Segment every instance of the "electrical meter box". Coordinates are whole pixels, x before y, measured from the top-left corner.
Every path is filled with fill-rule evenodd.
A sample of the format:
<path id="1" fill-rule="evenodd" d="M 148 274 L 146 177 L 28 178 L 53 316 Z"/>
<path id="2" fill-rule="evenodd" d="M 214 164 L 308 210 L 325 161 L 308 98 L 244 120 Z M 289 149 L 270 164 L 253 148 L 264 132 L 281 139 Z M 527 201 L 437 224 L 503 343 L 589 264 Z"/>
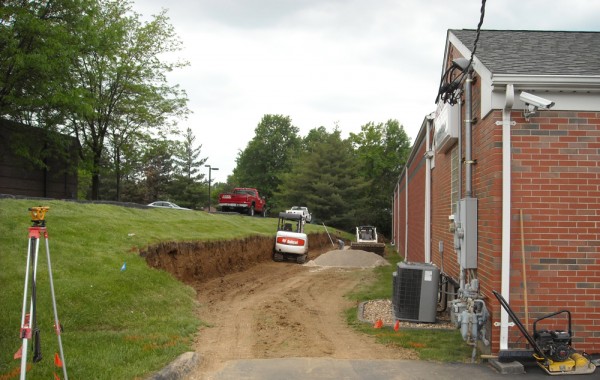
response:
<path id="1" fill-rule="evenodd" d="M 477 198 L 464 198 L 458 201 L 459 205 L 459 216 L 461 229 L 461 233 L 459 237 L 460 241 L 460 252 L 459 263 L 463 269 L 477 269 L 477 238 L 478 234 L 477 217 L 477 207 L 478 205 Z"/>

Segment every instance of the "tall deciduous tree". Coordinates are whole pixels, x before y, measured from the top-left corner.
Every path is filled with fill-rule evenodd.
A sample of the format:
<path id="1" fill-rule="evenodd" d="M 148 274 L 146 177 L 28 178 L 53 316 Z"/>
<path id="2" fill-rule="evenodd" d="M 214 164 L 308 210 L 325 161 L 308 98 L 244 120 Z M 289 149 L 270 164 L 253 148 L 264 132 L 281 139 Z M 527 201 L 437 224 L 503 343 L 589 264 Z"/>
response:
<path id="1" fill-rule="evenodd" d="M 39 1 L 3 0 L 0 4 L 0 117 L 26 123 L 32 125 L 55 125 L 63 121 L 65 106 L 75 101 L 67 86 L 69 72 L 72 63 L 81 52 L 77 37 L 85 27 L 84 14 L 89 11 L 93 1 L 83 0 Z"/>
<path id="2" fill-rule="evenodd" d="M 67 108 L 78 102 L 67 86 L 71 65 L 80 53 L 77 37 L 85 27 L 83 14 L 90 9 L 91 0 L 29 1 L 16 0 L 1 0 L 0 5 L 0 118 L 11 120 L 47 130 L 44 139 L 49 143 L 35 148 L 26 141 L 11 143 L 9 148 L 13 154 L 22 157 L 36 167 L 51 171 L 57 170 L 46 166 L 46 158 L 60 155 L 66 160 L 69 154 L 72 141 L 57 133 L 51 133 L 64 123 Z"/>
<path id="3" fill-rule="evenodd" d="M 368 123 L 362 126 L 359 134 L 351 133 L 349 139 L 354 147 L 362 176 L 370 182 L 369 195 L 366 201 L 357 207 L 357 213 L 362 216 L 363 223 L 376 225 L 384 233 L 389 233 L 391 229 L 391 197 L 395 184 L 406 162 L 407 156 L 410 151 L 410 140 L 403 128 L 397 120 L 390 120 L 385 123 Z"/>
<path id="4" fill-rule="evenodd" d="M 261 121 L 255 129 L 255 135 L 244 150 L 239 153 L 236 160 L 237 165 L 233 172 L 233 182 L 237 185 L 257 188 L 264 195 L 270 198 L 279 185 L 281 175 L 290 171 L 294 158 L 300 146 L 299 129 L 292 124 L 291 118 L 280 115 L 264 115 Z"/>
<path id="5" fill-rule="evenodd" d="M 173 117 L 184 116 L 187 112 L 187 96 L 176 86 L 168 86 L 165 73 L 186 64 L 181 62 L 168 62 L 162 59 L 166 54 L 179 50 L 180 44 L 164 10 L 147 23 L 140 23 L 138 14 L 132 12 L 129 1 L 123 0 L 100 0 L 97 7 L 85 15 L 89 26 L 80 36 L 79 45 L 86 48 L 74 64 L 70 89 L 79 96 L 80 106 L 72 110 L 68 125 L 83 144 L 83 158 L 91 161 L 92 199 L 99 199 L 99 175 L 102 164 L 102 156 L 110 130 L 119 130 L 119 136 L 123 137 L 130 131 L 149 131 L 153 129 L 165 135 L 171 132 Z"/>

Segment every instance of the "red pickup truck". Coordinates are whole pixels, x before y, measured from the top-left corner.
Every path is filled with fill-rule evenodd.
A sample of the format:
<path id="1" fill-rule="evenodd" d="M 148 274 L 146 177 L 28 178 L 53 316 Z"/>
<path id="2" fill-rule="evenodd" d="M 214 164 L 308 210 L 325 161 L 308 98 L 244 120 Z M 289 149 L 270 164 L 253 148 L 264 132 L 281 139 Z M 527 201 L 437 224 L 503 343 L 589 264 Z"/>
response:
<path id="1" fill-rule="evenodd" d="M 219 194 L 219 202 L 218 207 L 222 212 L 233 211 L 249 214 L 247 215 L 254 216 L 256 212 L 263 216 L 266 216 L 267 207 L 266 204 L 266 200 L 260 196 L 258 190 L 254 188 L 236 188 L 230 193 L 225 193 Z"/>

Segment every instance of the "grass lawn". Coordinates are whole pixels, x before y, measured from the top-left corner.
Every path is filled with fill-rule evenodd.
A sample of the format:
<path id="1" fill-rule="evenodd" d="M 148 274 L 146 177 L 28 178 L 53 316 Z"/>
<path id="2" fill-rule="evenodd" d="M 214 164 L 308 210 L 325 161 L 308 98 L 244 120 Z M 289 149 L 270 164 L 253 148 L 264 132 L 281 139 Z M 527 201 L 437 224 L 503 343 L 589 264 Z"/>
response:
<path id="1" fill-rule="evenodd" d="M 257 234 L 275 234 L 276 219 L 165 209 L 137 209 L 111 205 L 53 201 L 0 199 L 0 282 L 2 290 L 0 294 L 0 379 L 18 378 L 19 361 L 12 358 L 21 345 L 19 335 L 28 244 L 28 229 L 31 225 L 28 207 L 50 206 L 46 219 L 59 319 L 64 328 L 62 338 L 69 377 L 75 379 L 130 379 L 141 378 L 161 368 L 180 354 L 189 350 L 200 322 L 195 315 L 195 291 L 177 280 L 168 273 L 150 268 L 138 254 L 138 249 L 160 241 L 226 240 Z M 50 294 L 45 244 L 43 238 L 40 243 L 37 279 L 37 318 L 41 333 L 42 361 L 33 365 L 28 373 L 29 378 L 50 379 L 54 370 L 62 376 L 61 370 L 54 368 L 53 354 L 59 350 L 53 327 L 54 319 Z M 307 232 L 320 231 L 323 227 L 308 225 Z M 27 356 L 30 362 L 33 354 L 30 350 Z"/>
<path id="2" fill-rule="evenodd" d="M 366 324 L 358 319 L 356 307 L 346 310 L 346 318 L 349 324 L 359 331 L 376 336 L 378 342 L 388 345 L 394 345 L 415 350 L 418 354 L 420 359 L 445 362 L 461 362 L 470 361 L 472 351 L 472 347 L 466 344 L 461 337 L 459 330 L 409 329 L 402 329 L 397 332 L 390 328 L 375 329 L 371 324 Z M 371 300 L 392 298 L 392 273 L 397 269 L 397 264 L 401 259 L 396 253 L 389 250 L 386 259 L 393 265 L 378 267 L 374 269 L 372 280 L 356 289 L 347 296 L 351 299 L 360 302 Z"/>

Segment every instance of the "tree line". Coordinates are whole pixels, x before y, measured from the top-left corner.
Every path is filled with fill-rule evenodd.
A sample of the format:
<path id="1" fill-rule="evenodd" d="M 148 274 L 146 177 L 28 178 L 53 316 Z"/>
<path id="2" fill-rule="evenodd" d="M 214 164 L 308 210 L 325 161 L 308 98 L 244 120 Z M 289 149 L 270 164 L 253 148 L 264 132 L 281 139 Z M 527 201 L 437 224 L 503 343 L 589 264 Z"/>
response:
<path id="1" fill-rule="evenodd" d="M 168 72 L 188 66 L 188 62 L 166 59 L 181 49 L 181 43 L 164 10 L 144 23 L 127 0 L 65 0 L 25 2 L 18 0 L 4 0 L 0 6 L 0 117 L 74 137 L 79 141 L 78 194 L 79 199 L 108 200 L 147 203 L 159 199 L 173 201 L 184 207 L 202 209 L 208 204 L 207 182 L 202 170 L 207 158 L 201 155 L 202 146 L 190 130 L 180 131 L 179 124 L 189 114 L 187 94 L 177 85 L 170 84 L 165 76 Z M 308 206 L 317 220 L 347 230 L 358 224 L 375 224 L 385 233 L 391 229 L 391 195 L 410 148 L 410 142 L 402 126 L 394 119 L 381 124 L 367 123 L 361 127 L 361 131 L 344 139 L 338 126 L 332 132 L 323 127 L 314 128 L 302 137 L 287 115 L 265 115 L 255 128 L 255 136 L 236 157 L 236 167 L 226 183 L 214 184 L 214 196 L 235 186 L 257 187 L 267 198 L 272 213 L 296 205 Z M 43 166 L 43 157 L 30 157 L 35 164 Z M 54 144 L 68 144 L 65 139 L 55 138 Z"/>
<path id="2" fill-rule="evenodd" d="M 362 126 L 360 133 L 350 133 L 349 138 L 343 138 L 337 125 L 332 132 L 321 126 L 310 130 L 305 137 L 299 136 L 299 128 L 293 126 L 290 116 L 276 115 L 265 115 L 255 129 L 255 136 L 237 156 L 235 169 L 228 179 L 229 186 L 238 185 L 258 188 L 266 197 L 271 212 L 276 213 L 294 206 L 306 206 L 313 214 L 314 220 L 349 231 L 359 225 L 369 224 L 377 226 L 385 235 L 391 232 L 391 213 L 393 189 L 410 152 L 410 141 L 404 129 L 397 120 L 389 120 L 384 123 L 368 123 Z"/>
<path id="3" fill-rule="evenodd" d="M 183 199 L 182 193 L 195 193 L 204 176 L 197 171 L 204 159 L 199 157 L 200 146 L 193 146 L 194 138 L 189 131 L 180 131 L 176 124 L 189 113 L 187 94 L 177 85 L 169 85 L 165 73 L 187 66 L 187 62 L 168 60 L 164 58 L 181 49 L 181 43 L 164 10 L 143 23 L 140 15 L 133 11 L 130 2 L 125 0 L 72 0 L 36 1 L 4 0 L 0 5 L 0 117 L 10 120 L 76 137 L 80 144 L 79 157 L 79 197 L 93 200 L 110 199 L 146 202 L 177 193 L 176 197 Z M 53 145 L 67 144 L 67 140 L 56 137 Z M 43 166 L 43 158 L 37 157 L 34 161 Z M 13 147 L 17 154 L 23 147 Z"/>

